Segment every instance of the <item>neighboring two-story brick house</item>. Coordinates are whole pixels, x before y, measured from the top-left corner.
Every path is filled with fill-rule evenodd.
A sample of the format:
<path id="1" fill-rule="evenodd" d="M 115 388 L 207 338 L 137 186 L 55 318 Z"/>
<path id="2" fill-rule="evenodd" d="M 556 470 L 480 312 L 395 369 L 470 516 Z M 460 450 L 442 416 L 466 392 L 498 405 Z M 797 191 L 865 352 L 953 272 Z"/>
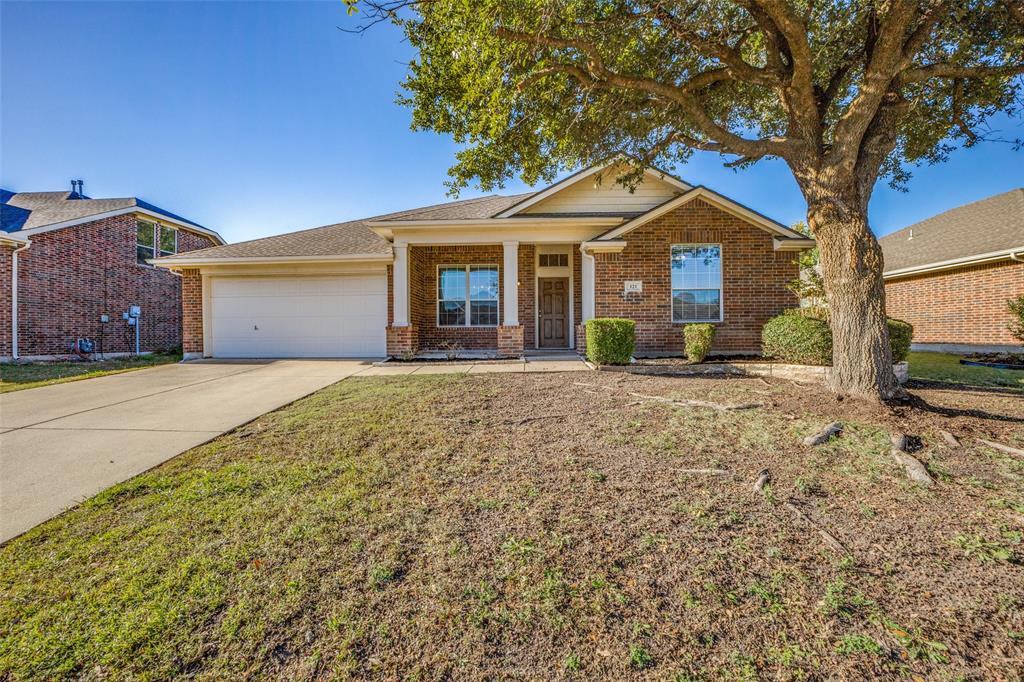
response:
<path id="1" fill-rule="evenodd" d="M 181 280 L 175 274 L 153 267 L 148 261 L 161 255 L 167 256 L 225 243 L 217 233 L 137 198 L 91 199 L 79 191 L 16 193 L 0 189 L 0 360 L 47 359 L 69 355 L 76 340 L 84 337 L 95 341 L 97 353 L 120 354 L 135 352 L 135 330 L 122 317 L 134 306 L 140 307 L 140 349 L 143 353 L 181 346 Z"/>
<path id="2" fill-rule="evenodd" d="M 582 324 L 593 317 L 625 317 L 637 321 L 637 354 L 679 353 L 684 323 L 709 321 L 718 327 L 713 350 L 722 353 L 758 353 L 763 323 L 798 302 L 785 285 L 797 276 L 796 254 L 815 242 L 717 193 L 650 168 L 636 187 L 619 186 L 620 168 L 609 164 L 583 171 L 536 193 L 464 200 L 163 258 L 155 264 L 182 273 L 184 290 L 184 349 L 187 357 L 340 357 L 403 356 L 458 347 L 465 351 L 510 356 L 533 350 L 582 348 Z"/>
<path id="3" fill-rule="evenodd" d="M 885 259 L 884 274 L 887 310 L 890 316 L 907 321 L 914 326 L 914 349 L 966 352 L 980 350 L 1018 350 L 1021 346 L 1008 329 L 1012 319 L 1006 300 L 1024 294 L 1024 189 L 1019 188 L 953 209 L 887 235 L 879 240 Z"/>

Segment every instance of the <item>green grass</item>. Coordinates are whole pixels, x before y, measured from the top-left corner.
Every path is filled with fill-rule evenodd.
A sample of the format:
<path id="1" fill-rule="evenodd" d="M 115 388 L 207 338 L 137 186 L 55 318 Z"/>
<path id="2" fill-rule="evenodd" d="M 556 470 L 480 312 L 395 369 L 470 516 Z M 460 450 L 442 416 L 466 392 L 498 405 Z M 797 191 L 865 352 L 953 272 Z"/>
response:
<path id="1" fill-rule="evenodd" d="M 73 361 L 57 362 L 42 362 L 23 364 L 0 364 L 0 393 L 22 390 L 53 384 L 93 378 L 106 375 L 132 371 L 180 361 L 182 355 L 174 353 L 155 353 L 148 355 L 113 359 L 94 362 Z"/>
<path id="2" fill-rule="evenodd" d="M 953 354 L 926 352 L 911 352 L 908 357 L 910 376 L 915 379 L 955 383 L 977 386 L 992 387 L 1010 387 L 1024 390 L 1024 371 L 1002 369 L 965 365 L 959 363 L 960 356 Z"/>

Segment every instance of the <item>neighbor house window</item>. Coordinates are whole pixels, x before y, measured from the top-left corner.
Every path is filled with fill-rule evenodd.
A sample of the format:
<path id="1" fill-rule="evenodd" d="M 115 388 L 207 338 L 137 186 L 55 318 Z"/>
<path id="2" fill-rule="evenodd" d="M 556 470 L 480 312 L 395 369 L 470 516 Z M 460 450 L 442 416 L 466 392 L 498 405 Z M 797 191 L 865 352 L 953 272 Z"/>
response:
<path id="1" fill-rule="evenodd" d="M 721 246 L 717 244 L 689 244 L 671 246 L 672 318 L 674 322 L 717 322 L 722 320 L 722 297 Z"/>
<path id="2" fill-rule="evenodd" d="M 159 232 L 159 246 L 160 256 L 165 256 L 174 255 L 177 251 L 177 230 L 169 227 L 160 227 Z"/>
<path id="3" fill-rule="evenodd" d="M 153 223 L 139 220 L 137 223 L 137 263 L 146 265 L 146 261 L 156 257 L 156 238 L 157 226 Z"/>
<path id="4" fill-rule="evenodd" d="M 497 266 L 469 266 L 442 266 L 438 268 L 438 326 L 498 326 L 499 275 Z"/>

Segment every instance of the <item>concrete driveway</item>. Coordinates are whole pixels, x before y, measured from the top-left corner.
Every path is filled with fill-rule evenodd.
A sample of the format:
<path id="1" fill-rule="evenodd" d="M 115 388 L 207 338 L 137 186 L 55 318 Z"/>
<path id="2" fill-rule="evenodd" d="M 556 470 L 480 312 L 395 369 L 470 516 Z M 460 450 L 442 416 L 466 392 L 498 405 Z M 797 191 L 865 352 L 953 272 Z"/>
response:
<path id="1" fill-rule="evenodd" d="M 372 361 L 344 360 L 257 360 L 249 361 L 207 361 L 178 364 L 9 393 L 0 395 L 0 542 L 8 540 L 106 488 L 142 472 L 243 423 L 340 380 L 368 369 Z"/>

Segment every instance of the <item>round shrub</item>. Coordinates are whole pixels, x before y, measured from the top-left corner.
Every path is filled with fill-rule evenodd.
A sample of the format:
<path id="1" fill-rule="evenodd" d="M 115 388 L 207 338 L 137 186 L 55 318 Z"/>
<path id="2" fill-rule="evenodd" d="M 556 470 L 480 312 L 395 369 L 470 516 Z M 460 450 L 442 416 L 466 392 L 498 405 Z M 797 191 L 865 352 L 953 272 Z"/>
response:
<path id="1" fill-rule="evenodd" d="M 913 331 L 913 326 L 904 321 L 888 318 L 887 323 L 891 353 L 893 362 L 897 363 L 905 361 L 910 350 Z"/>
<path id="2" fill-rule="evenodd" d="M 762 343 L 764 355 L 799 364 L 820 365 L 830 365 L 832 360 L 832 336 L 827 322 L 816 318 L 797 314 L 783 314 L 770 319 L 764 326 L 762 332 Z"/>
<path id="3" fill-rule="evenodd" d="M 832 336 L 828 321 L 828 309 L 812 308 L 795 308 L 786 310 L 783 314 L 769 320 L 762 332 L 763 351 L 765 355 L 800 364 L 832 365 Z M 889 318 L 887 324 L 891 354 L 894 364 L 906 360 L 911 344 L 913 328 L 909 323 Z"/>
<path id="4" fill-rule="evenodd" d="M 622 365 L 629 364 L 635 347 L 635 324 L 633 320 L 618 318 L 595 318 L 586 322 L 586 352 L 588 360 L 597 365 Z"/>
<path id="5" fill-rule="evenodd" d="M 703 361 L 709 353 L 713 340 L 715 332 L 715 326 L 709 323 L 701 323 L 699 324 L 690 324 L 684 325 L 683 330 L 686 358 L 693 363 L 699 363 Z"/>

